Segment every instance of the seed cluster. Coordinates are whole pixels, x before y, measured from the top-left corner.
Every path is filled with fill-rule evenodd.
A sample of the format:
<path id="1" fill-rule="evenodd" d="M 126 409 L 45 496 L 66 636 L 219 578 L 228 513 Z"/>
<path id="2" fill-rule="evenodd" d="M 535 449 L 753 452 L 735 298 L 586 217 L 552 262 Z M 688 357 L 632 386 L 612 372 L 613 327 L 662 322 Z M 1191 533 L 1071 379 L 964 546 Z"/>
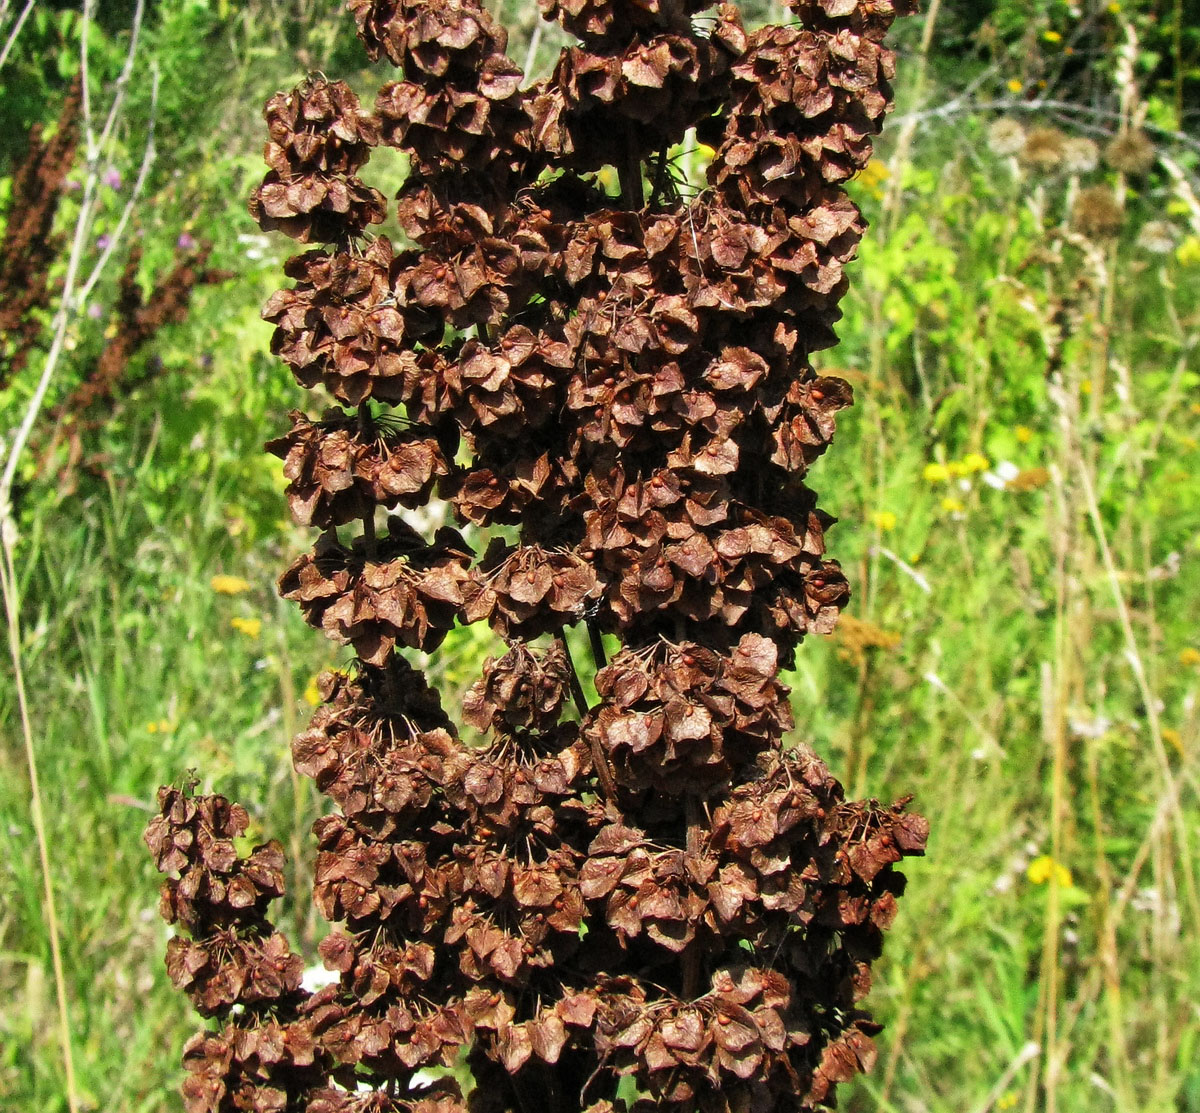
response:
<path id="1" fill-rule="evenodd" d="M 293 413 L 292 430 L 269 447 L 284 460 L 293 515 L 322 535 L 279 581 L 310 622 L 358 657 L 352 675 L 326 674 L 313 723 L 292 744 L 295 763 L 338 808 L 317 822 L 316 905 L 337 926 L 320 951 L 336 982 L 310 995 L 284 977 L 278 995 L 193 989 L 199 1005 L 227 1027 L 188 1046 L 188 1111 L 480 1113 L 761 1113 L 831 1105 L 837 1083 L 870 1066 L 875 1026 L 859 1006 L 905 881 L 894 865 L 923 850 L 927 826 L 901 803 L 851 802 L 812 751 L 782 745 L 792 720 L 779 676 L 807 632 L 829 633 L 850 593 L 804 473 L 829 445 L 850 386 L 812 371 L 810 353 L 829 346 L 863 221 L 842 186 L 866 162 L 889 102 L 893 60 L 881 40 L 912 0 L 794 0 L 797 25 L 746 31 L 735 6 L 686 0 L 541 0 L 542 13 L 578 37 L 547 80 L 529 87 L 505 53 L 506 36 L 476 0 L 348 0 L 369 55 L 400 68 L 368 114 L 345 84 L 314 78 L 268 104 L 270 172 L 250 205 L 261 223 L 317 247 L 287 263 L 293 283 L 266 306 L 277 352 L 305 388 L 324 387 L 339 405 L 317 421 Z M 150 838 L 161 865 L 203 904 L 210 876 L 253 875 L 258 858 L 209 861 L 191 814 L 238 814 L 219 798 L 166 793 Z M 240 919 L 215 909 L 182 921 L 199 949 L 183 987 L 238 984 L 247 946 L 266 954 L 263 888 Z M 505 645 L 451 714 L 401 650 L 434 651 L 456 624 L 486 623 Z M 403 240 L 366 234 L 386 213 L 382 198 L 357 176 L 376 144 L 399 147 L 411 166 L 393 209 Z M 691 133 L 715 149 L 705 190 L 686 198 L 669 151 Z M 395 510 L 423 507 L 437 497 L 455 522 L 427 536 Z M 577 628 L 593 648 L 597 701 L 590 704 L 570 646 Z M 465 1056 L 474 1087 L 418 1081 Z M 481 748 L 460 739 L 456 718 L 487 736 Z M 620 197 L 605 192 L 605 166 L 615 167 Z"/>

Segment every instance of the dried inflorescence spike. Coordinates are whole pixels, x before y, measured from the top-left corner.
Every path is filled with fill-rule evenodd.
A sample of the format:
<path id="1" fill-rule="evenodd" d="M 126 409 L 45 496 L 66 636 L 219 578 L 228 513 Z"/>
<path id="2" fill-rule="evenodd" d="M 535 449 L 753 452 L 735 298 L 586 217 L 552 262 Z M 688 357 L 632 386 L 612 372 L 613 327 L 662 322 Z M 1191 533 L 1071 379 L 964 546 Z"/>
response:
<path id="1" fill-rule="evenodd" d="M 585 729 L 608 756 L 621 785 L 636 790 L 651 788 L 672 795 L 701 792 L 707 787 L 728 784 L 735 771 L 752 769 L 759 754 L 778 748 L 783 734 L 792 724 L 785 690 L 777 681 L 778 664 L 775 644 L 759 635 L 746 634 L 728 658 L 696 644 L 672 645 L 663 641 L 641 652 L 625 650 L 596 675 L 597 692 L 604 701 Z"/>
<path id="2" fill-rule="evenodd" d="M 631 33 L 644 34 L 667 30 L 691 31 L 690 17 L 712 6 L 704 0 L 538 0 L 538 6 L 547 18 L 556 20 L 567 30 L 592 46 L 609 37 L 629 37 Z"/>
<path id="3" fill-rule="evenodd" d="M 55 420 L 60 423 L 70 418 L 80 422 L 98 420 L 89 411 L 114 398 L 127 375 L 131 361 L 162 329 L 185 319 L 192 296 L 197 287 L 225 283 L 233 277 L 232 272 L 207 266 L 213 245 L 201 243 L 193 247 L 177 247 L 174 266 L 156 278 L 148 294 L 143 292 L 140 275 L 143 253 L 140 244 L 132 247 L 119 281 L 112 325 L 105 333 L 106 343 L 91 372 L 55 410 Z"/>
<path id="4" fill-rule="evenodd" d="M 332 531 L 323 534 L 312 553 L 301 556 L 282 576 L 278 586 L 283 597 L 298 603 L 308 622 L 339 643 L 352 645 L 360 660 L 375 666 L 387 665 L 397 644 L 427 651 L 438 648 L 465 604 L 464 590 L 471 581 L 470 570 L 471 551 L 457 531 L 444 527 L 430 545 L 398 517 L 389 517 L 387 534 L 379 539 L 359 538 L 349 548 L 338 541 Z"/>
<path id="5" fill-rule="evenodd" d="M 264 157 L 271 171 L 251 199 L 250 212 L 265 230 L 279 230 L 301 242 L 331 242 L 360 233 L 385 219 L 386 207 L 382 194 L 366 185 L 354 174 L 369 158 L 369 150 L 380 142 L 378 120 L 361 112 L 357 98 L 345 83 L 311 79 L 289 94 L 278 94 L 268 102 L 266 113 L 270 134 Z"/>
<path id="6" fill-rule="evenodd" d="M 234 1006 L 295 1006 L 302 998 L 300 980 L 304 964 L 265 916 L 268 905 L 283 894 L 283 852 L 276 841 L 258 847 L 245 857 L 240 857 L 233 842 L 245 834 L 249 819 L 245 810 L 218 796 L 194 796 L 183 790 L 164 788 L 159 793 L 160 812 L 147 829 L 146 840 L 159 870 L 172 876 L 163 887 L 161 913 L 168 923 L 179 923 L 191 936 L 175 936 L 168 945 L 167 968 L 175 987 L 186 990 L 201 1015 L 227 1017 Z"/>
<path id="7" fill-rule="evenodd" d="M 499 660 L 489 658 L 485 663 L 482 676 L 464 697 L 463 720 L 482 730 L 493 728 L 511 731 L 531 730 L 541 732 L 552 730 L 559 722 L 563 709 L 569 698 L 573 673 L 564 643 L 556 640 L 547 650 L 540 652 L 519 641 Z"/>
<path id="8" fill-rule="evenodd" d="M 31 127 L 26 154 L 13 170 L 5 212 L 5 227 L 0 242 L 0 388 L 6 388 L 26 365 L 44 327 L 39 315 L 48 305 L 53 291 L 52 265 L 63 245 L 63 236 L 55 231 L 55 219 L 80 138 L 81 78 L 73 79 L 62 105 L 53 137 L 45 139 L 41 125 Z"/>
<path id="9" fill-rule="evenodd" d="M 736 7 L 679 0 L 542 0 L 542 12 L 578 36 L 548 79 L 530 88 L 505 54 L 506 36 L 476 0 L 349 0 L 367 52 L 400 68 L 367 117 L 344 85 L 312 80 L 268 105 L 270 172 L 253 205 L 261 223 L 324 244 L 286 264 L 294 284 L 267 304 L 274 348 L 305 387 L 325 389 L 339 405 L 316 420 L 300 413 L 270 449 L 283 459 L 293 516 L 322 535 L 280 578 L 280 591 L 357 662 L 320 680 L 321 705 L 293 745 L 294 763 L 337 808 L 316 822 L 315 900 L 335 928 L 319 949 L 336 982 L 310 997 L 294 989 L 295 961 L 261 916 L 277 854 L 196 860 L 225 886 L 258 869 L 244 918 L 199 920 L 193 944 L 173 944 L 173 969 L 205 1010 L 236 1022 L 189 1045 L 189 1108 L 428 1113 L 649 1113 L 668 1104 L 683 1113 L 814 1109 L 872 1060 L 875 1026 L 860 1005 L 905 882 L 895 865 L 923 849 L 927 825 L 898 805 L 850 801 L 813 752 L 783 743 L 793 720 L 781 676 L 806 634 L 831 632 L 850 594 L 805 473 L 830 444 L 850 385 L 813 372 L 810 354 L 829 346 L 864 221 L 842 187 L 866 162 L 889 101 L 893 61 L 881 39 L 910 0 L 795 0 L 796 25 L 745 30 Z M 454 626 L 479 623 L 499 645 L 457 707 L 448 707 L 404 652 L 434 652 Z M 406 247 L 365 232 L 382 210 L 357 176 L 375 142 L 399 146 L 412 168 L 395 201 Z M 672 175 L 670 147 L 690 130 L 715 149 L 706 190 L 685 201 Z M 184 804 L 153 836 L 164 866 L 190 864 L 192 821 Z M 419 1071 L 466 1061 L 475 1087 L 412 1088 Z M 591 172 L 615 165 L 619 199 Z"/>
<path id="10" fill-rule="evenodd" d="M 286 493 L 296 523 L 326 529 L 361 519 L 377 506 L 414 508 L 427 504 L 438 478 L 449 474 L 450 466 L 438 440 L 427 427 L 397 427 L 332 409 L 318 422 L 312 422 L 298 411 L 293 411 L 291 433 L 269 443 L 266 448 L 284 460 L 284 476 L 290 481 Z"/>
<path id="11" fill-rule="evenodd" d="M 457 175 L 466 170 L 496 172 L 502 163 L 516 169 L 513 160 L 528 152 L 529 121 L 521 88 L 523 74 L 506 56 L 507 35 L 476 0 L 353 0 L 348 4 L 358 23 L 360 35 L 372 59 L 384 55 L 403 72 L 404 79 L 384 85 L 375 104 L 385 142 L 409 152 L 421 176 Z"/>
<path id="12" fill-rule="evenodd" d="M 684 4 L 676 0 L 661 4 L 589 2 L 580 5 L 543 4 L 569 29 L 579 31 L 587 45 L 565 49 L 548 83 L 533 97 L 530 109 L 535 143 L 556 162 L 578 172 L 596 169 L 605 164 L 626 165 L 682 139 L 688 128 L 709 117 L 720 107 L 733 55 L 726 36 L 698 32 L 693 26 Z M 639 195 L 642 184 L 627 182 Z M 588 28 L 603 28 L 599 34 L 589 33 Z M 568 14 L 567 8 L 578 8 L 578 15 Z M 708 5 L 687 4 L 691 10 Z"/>

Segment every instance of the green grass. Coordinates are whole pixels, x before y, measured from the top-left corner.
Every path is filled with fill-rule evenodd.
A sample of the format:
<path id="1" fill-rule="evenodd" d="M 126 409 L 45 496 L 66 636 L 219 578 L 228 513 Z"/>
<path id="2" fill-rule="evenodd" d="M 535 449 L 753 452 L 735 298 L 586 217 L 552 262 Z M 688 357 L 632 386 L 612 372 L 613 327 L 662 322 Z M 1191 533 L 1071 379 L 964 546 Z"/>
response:
<path id="1" fill-rule="evenodd" d="M 864 647 L 846 632 L 802 646 L 791 682 L 798 730 L 856 794 L 891 799 L 911 792 L 932 826 L 928 858 L 917 862 L 877 976 L 872 1005 L 886 1025 L 875 1073 L 844 1091 L 844 1109 L 917 1113 L 1200 1111 L 1200 941 L 1196 900 L 1200 754 L 1200 372 L 1200 231 L 1167 177 L 1121 184 L 1102 166 L 1077 182 L 1019 172 L 986 149 L 986 121 L 964 118 L 919 133 L 908 158 L 881 150 L 894 177 L 858 190 L 874 226 L 852 278 L 840 345 L 818 364 L 853 381 L 859 400 L 811 480 L 840 521 L 829 540 L 856 590 L 849 613 L 879 645 Z M 260 451 L 302 394 L 270 360 L 256 310 L 278 262 L 243 257 L 238 180 L 224 184 L 222 249 L 244 277 L 199 299 L 191 318 L 158 344 L 168 372 L 127 398 L 94 441 L 107 473 L 60 497 L 46 480 L 27 487 L 17 552 L 25 666 L 61 925 L 75 1064 L 86 1109 L 148 1112 L 180 1108 L 178 1048 L 198 1023 L 165 978 L 156 878 L 140 838 L 158 785 L 195 770 L 202 784 L 247 804 L 256 837 L 277 837 L 298 856 L 283 920 L 293 939 L 313 960 L 323 929 L 305 894 L 316 795 L 291 772 L 287 740 L 309 711 L 302 694 L 314 673 L 342 656 L 274 597 L 273 578 L 309 540 L 285 522 L 278 463 Z M 0 1109 L 54 1113 L 67 1109 L 45 911 L 16 706 L 5 660 L 0 704 Z M 1072 189 L 1102 182 L 1130 187 L 1125 228 L 1114 242 L 1089 245 L 1069 229 Z M 443 692 L 462 691 L 492 644 L 475 630 L 454 635 L 436 660 Z M 1022 469 L 1026 490 L 991 488 L 977 471 L 950 479 L 930 464 L 958 466 L 972 454 Z M 1137 245 L 1146 220 L 1168 219 L 1181 250 L 1153 256 Z M 1030 863 L 1047 855 L 1070 873 L 1054 886 L 1030 879 Z M 211 590 L 213 574 L 244 576 L 251 589 L 233 597 Z M 231 628 L 233 617 L 261 619 L 257 638 Z"/>

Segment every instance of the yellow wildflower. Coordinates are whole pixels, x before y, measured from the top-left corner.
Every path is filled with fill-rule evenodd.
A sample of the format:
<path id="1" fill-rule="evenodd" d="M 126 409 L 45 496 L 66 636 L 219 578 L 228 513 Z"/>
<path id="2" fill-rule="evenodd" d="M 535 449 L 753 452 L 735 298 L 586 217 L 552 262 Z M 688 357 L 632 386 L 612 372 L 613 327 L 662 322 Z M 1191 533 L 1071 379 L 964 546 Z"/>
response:
<path id="1" fill-rule="evenodd" d="M 951 473 L 945 464 L 938 463 L 931 463 L 926 465 L 923 471 L 923 478 L 930 483 L 948 481 L 951 477 Z"/>
<path id="2" fill-rule="evenodd" d="M 1200 665 L 1200 650 L 1193 647 L 1186 647 L 1179 653 L 1179 663 L 1185 667 Z"/>
<path id="3" fill-rule="evenodd" d="M 1005 1111 L 1012 1109 L 1018 1104 L 1019 1096 L 1016 1091 L 1008 1090 L 996 1101 L 996 1107 L 998 1110 Z"/>
<path id="4" fill-rule="evenodd" d="M 1185 267 L 1200 265 L 1200 236 L 1190 236 L 1177 247 L 1175 252 L 1178 262 Z"/>
<path id="5" fill-rule="evenodd" d="M 1043 39 L 1048 42 L 1053 43 L 1058 43 L 1062 41 L 1062 34 L 1053 30 L 1048 30 L 1043 33 Z"/>
<path id="6" fill-rule="evenodd" d="M 303 694 L 304 699 L 310 706 L 317 707 L 321 702 L 321 698 L 317 683 L 317 678 L 313 677 L 308 682 Z"/>
<path id="7" fill-rule="evenodd" d="M 869 187 L 876 187 L 891 177 L 891 172 L 883 162 L 877 159 L 871 159 L 859 175 L 859 181 Z"/>
<path id="8" fill-rule="evenodd" d="M 1080 383 L 1080 392 L 1084 395 L 1091 395 L 1093 391 L 1093 382 L 1089 379 L 1083 379 Z"/>
<path id="9" fill-rule="evenodd" d="M 1170 727 L 1162 727 L 1161 732 L 1163 741 L 1169 744 L 1178 752 L 1181 757 L 1185 755 L 1182 736 L 1178 730 Z"/>
<path id="10" fill-rule="evenodd" d="M 261 619 L 255 618 L 247 618 L 236 616 L 231 619 L 230 624 L 233 629 L 249 638 L 254 639 L 258 638 L 261 633 L 263 623 Z"/>
<path id="11" fill-rule="evenodd" d="M 968 474 L 976 472 L 983 472 L 988 470 L 990 466 L 990 462 L 986 457 L 979 453 L 973 452 L 964 457 L 961 463 L 963 467 Z"/>
<path id="12" fill-rule="evenodd" d="M 1010 92 L 1014 94 L 1020 93 L 1023 88 L 1022 82 L 1014 78 L 1007 81 L 1007 87 Z"/>
<path id="13" fill-rule="evenodd" d="M 220 574 L 212 577 L 210 581 L 210 587 L 216 594 L 231 595 L 236 595 L 244 593 L 250 590 L 252 585 L 246 580 L 240 577 L 229 575 Z"/>
<path id="14" fill-rule="evenodd" d="M 1112 0 L 1107 7 L 1108 12 L 1115 15 L 1121 13 L 1122 7 L 1118 0 Z"/>
<path id="15" fill-rule="evenodd" d="M 965 506 L 958 498 L 950 497 L 942 498 L 941 505 L 944 512 L 951 513 L 961 513 L 965 511 Z"/>
<path id="16" fill-rule="evenodd" d="M 965 478 L 969 473 L 964 461 L 951 461 L 946 466 L 951 478 Z"/>
<path id="17" fill-rule="evenodd" d="M 1050 855 L 1042 855 L 1031 862 L 1027 871 L 1028 880 L 1032 883 L 1038 885 L 1050 883 L 1051 879 L 1060 887 L 1068 887 L 1072 885 L 1072 876 L 1068 868 L 1057 862 Z"/>
<path id="18" fill-rule="evenodd" d="M 174 729 L 174 725 L 168 720 L 162 719 L 161 720 L 148 722 L 145 728 L 147 733 L 154 734 L 160 733 L 167 734 L 171 733 Z"/>
<path id="19" fill-rule="evenodd" d="M 893 512 L 889 510 L 877 511 L 871 516 L 871 523 L 878 529 L 883 532 L 889 532 L 895 529 L 898 522 L 897 515 Z"/>
<path id="20" fill-rule="evenodd" d="M 1019 443 L 1026 444 L 1033 440 L 1034 434 L 1032 429 L 1024 425 L 1018 425 L 1015 429 L 1015 436 Z"/>

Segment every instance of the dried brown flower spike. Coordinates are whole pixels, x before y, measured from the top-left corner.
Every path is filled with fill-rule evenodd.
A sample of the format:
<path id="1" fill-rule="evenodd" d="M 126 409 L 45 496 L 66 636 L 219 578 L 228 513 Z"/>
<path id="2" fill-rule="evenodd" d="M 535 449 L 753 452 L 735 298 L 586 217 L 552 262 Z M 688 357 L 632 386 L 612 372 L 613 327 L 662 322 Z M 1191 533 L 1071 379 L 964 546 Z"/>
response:
<path id="1" fill-rule="evenodd" d="M 52 267 L 62 247 L 63 237 L 55 231 L 55 218 L 74 160 L 79 138 L 79 120 L 83 90 L 78 78 L 70 86 L 62 106 L 53 137 L 44 138 L 41 124 L 30 129 L 26 154 L 13 171 L 5 214 L 5 228 L 0 240 L 0 390 L 8 387 L 27 363 L 44 329 L 39 316 L 53 296 Z"/>
<path id="2" fill-rule="evenodd" d="M 349 0 L 367 52 L 400 68 L 367 117 L 345 85 L 314 79 L 268 105 L 270 172 L 251 205 L 260 222 L 316 247 L 287 264 L 294 285 L 269 302 L 275 349 L 306 388 L 324 387 L 339 405 L 317 421 L 300 414 L 271 449 L 284 459 L 293 514 L 322 535 L 279 581 L 310 621 L 358 656 L 352 674 L 325 677 L 322 706 L 292 747 L 296 764 L 338 808 L 317 822 L 316 903 L 337 927 L 320 948 L 336 983 L 310 996 L 296 984 L 296 960 L 263 915 L 279 884 L 275 847 L 238 859 L 230 841 L 245 819 L 221 799 L 166 791 L 149 840 L 169 880 L 165 908 L 193 937 L 172 945 L 172 975 L 223 1028 L 188 1045 L 190 1113 L 262 1110 L 441 1113 L 762 1113 L 832 1105 L 836 1085 L 871 1064 L 875 1026 L 860 1005 L 905 881 L 895 864 L 923 850 L 927 825 L 898 805 L 850 801 L 810 749 L 782 744 L 792 718 L 779 676 L 807 632 L 829 633 L 849 595 L 804 472 L 829 446 L 849 384 L 814 375 L 809 354 L 829 346 L 863 221 L 842 187 L 864 165 L 889 104 L 893 59 L 881 41 L 912 0 L 794 0 L 795 25 L 744 30 L 736 7 L 681 0 L 541 0 L 542 13 L 579 37 L 546 81 L 528 88 L 505 53 L 506 36 L 476 0 Z M 447 711 L 401 650 L 435 650 L 455 624 L 488 623 L 499 645 L 459 708 Z M 384 202 L 356 177 L 376 143 L 397 146 L 411 161 L 395 210 L 411 248 L 367 235 Z M 681 200 L 667 172 L 670 148 L 692 128 L 716 149 L 705 192 Z M 437 494 L 460 525 L 426 537 L 392 510 L 425 506 Z M 591 705 L 570 649 L 573 628 L 591 645 L 598 702 Z M 417 1082 L 465 1057 L 472 1084 Z M 608 197 L 592 174 L 614 165 L 622 196 Z M 481 749 L 459 740 L 456 719 L 488 735 Z"/>

